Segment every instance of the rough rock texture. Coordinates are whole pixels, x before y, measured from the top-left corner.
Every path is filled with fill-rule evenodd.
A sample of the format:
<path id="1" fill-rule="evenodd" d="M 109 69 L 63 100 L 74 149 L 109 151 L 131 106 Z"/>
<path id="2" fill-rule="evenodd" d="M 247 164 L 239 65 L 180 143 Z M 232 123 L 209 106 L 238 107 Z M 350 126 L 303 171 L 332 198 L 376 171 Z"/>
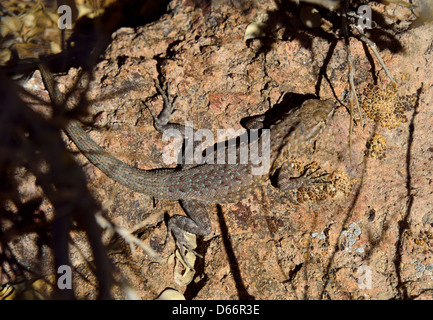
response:
<path id="1" fill-rule="evenodd" d="M 348 146 L 349 112 L 341 106 L 309 155 L 299 161 L 305 163 L 316 162 L 321 169 L 341 177 L 343 186 L 338 192 L 322 194 L 316 190 L 301 190 L 296 194 L 284 194 L 268 183 L 263 190 L 239 203 L 211 208 L 212 234 L 199 242 L 198 252 L 205 256 L 196 262 L 197 276 L 187 287 L 175 283 L 173 278 L 174 262 L 154 263 L 139 248 L 133 252 L 121 241 L 115 246 L 110 246 L 110 256 L 141 299 L 154 299 L 167 287 L 176 288 L 189 299 L 381 299 L 404 298 L 431 299 L 433 282 L 433 223 L 432 184 L 433 134 L 431 129 L 433 90 L 433 26 L 428 24 L 396 35 L 392 47 L 381 50 L 382 57 L 398 83 L 398 95 L 414 94 L 423 85 L 418 108 L 405 110 L 406 121 L 391 129 L 381 126 L 364 115 L 365 126 L 354 125 L 351 153 Z M 144 169 L 165 167 L 160 154 L 166 144 L 152 126 L 152 117 L 139 101 L 149 99 L 154 110 L 161 111 L 162 99 L 157 95 L 152 81 L 163 75 L 176 102 L 175 122 L 192 121 L 195 128 L 240 129 L 239 119 L 262 113 L 278 101 L 283 93 L 317 94 L 323 99 L 331 98 L 343 101 L 348 92 L 346 52 L 342 41 L 337 42 L 332 52 L 327 37 L 314 37 L 311 30 L 286 38 L 285 31 L 302 26 L 298 20 L 285 21 L 282 13 L 278 24 L 265 38 L 243 41 L 246 26 L 266 14 L 278 18 L 278 7 L 271 2 L 266 6 L 252 6 L 238 1 L 234 7 L 221 1 L 207 6 L 194 6 L 194 1 L 185 0 L 172 2 L 173 11 L 156 22 L 135 30 L 124 28 L 112 34 L 113 41 L 96 69 L 89 96 L 94 102 L 91 107 L 95 129 L 90 133 L 98 143 L 127 162 Z M 175 247 L 172 239 L 163 247 L 166 230 L 164 214 L 183 214 L 180 206 L 174 202 L 154 200 L 116 185 L 90 164 L 84 164 L 90 185 L 107 210 L 107 215 L 120 226 L 130 229 L 150 215 L 153 220 L 137 234 L 164 257 L 171 255 Z M 362 91 L 371 83 L 384 88 L 389 80 L 379 64 L 357 39 L 351 39 L 356 89 L 362 100 Z M 392 6 L 375 8 L 383 14 L 410 16 L 404 9 Z M 76 287 L 86 299 L 94 297 L 91 287 Z M 59 80 L 68 87 L 77 72 L 71 69 L 67 79 Z M 377 151 L 371 152 L 372 144 L 379 144 L 380 156 L 374 157 Z M 85 270 L 77 254 L 74 265 Z M 81 234 L 72 236 L 79 243 Z M 122 294 L 116 290 L 116 297 L 122 298 Z M 84 255 L 91 255 L 83 246 Z"/>

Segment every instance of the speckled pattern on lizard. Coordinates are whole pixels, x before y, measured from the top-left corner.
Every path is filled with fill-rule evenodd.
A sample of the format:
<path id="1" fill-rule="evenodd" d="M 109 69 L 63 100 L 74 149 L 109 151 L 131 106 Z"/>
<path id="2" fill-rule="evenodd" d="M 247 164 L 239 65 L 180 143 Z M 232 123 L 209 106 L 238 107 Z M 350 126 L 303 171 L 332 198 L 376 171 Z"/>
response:
<path id="1" fill-rule="evenodd" d="M 185 248 L 195 253 L 185 238 L 185 231 L 202 236 L 208 235 L 211 231 L 211 226 L 206 207 L 207 203 L 230 203 L 237 202 L 251 194 L 288 160 L 288 156 L 304 152 L 307 145 L 317 137 L 334 112 L 335 106 L 331 100 L 309 99 L 292 109 L 273 124 L 269 125 L 270 133 L 270 167 L 266 174 L 258 175 L 251 172 L 255 165 L 251 162 L 231 164 L 206 163 L 192 167 L 148 170 L 142 170 L 131 166 L 121 161 L 108 153 L 94 141 L 88 135 L 82 128 L 78 121 L 72 120 L 65 126 L 66 133 L 88 160 L 114 181 L 134 191 L 147 194 L 159 199 L 172 200 L 179 200 L 188 216 L 173 216 L 168 223 L 168 232 L 173 234 L 182 257 L 185 257 Z M 158 85 L 157 86 L 164 98 L 165 103 L 162 112 L 157 116 L 152 113 L 155 128 L 161 131 L 181 125 L 168 122 L 175 109 Z M 42 77 L 53 104 L 59 106 L 65 105 L 65 99 L 59 90 L 53 76 L 44 66 L 40 66 Z M 308 183 L 308 177 L 304 176 L 293 178 L 287 176 L 284 172 L 279 172 L 278 185 L 281 189 L 286 190 L 297 188 Z M 251 120 L 246 128 L 267 128 L 264 116 L 258 116 Z"/>

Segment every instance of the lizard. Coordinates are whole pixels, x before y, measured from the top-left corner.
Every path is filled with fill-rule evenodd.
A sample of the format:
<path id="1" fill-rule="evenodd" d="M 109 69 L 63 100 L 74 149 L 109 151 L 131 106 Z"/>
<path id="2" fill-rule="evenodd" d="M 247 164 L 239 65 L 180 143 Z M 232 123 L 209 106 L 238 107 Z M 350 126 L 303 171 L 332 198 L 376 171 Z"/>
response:
<path id="1" fill-rule="evenodd" d="M 206 206 L 210 204 L 238 202 L 252 193 L 280 168 L 287 165 L 288 154 L 303 152 L 307 145 L 316 138 L 334 113 L 335 105 L 332 100 L 308 99 L 288 112 L 273 124 L 266 123 L 266 118 L 262 115 L 254 117 L 246 124 L 247 129 L 269 129 L 270 135 L 270 162 L 269 169 L 263 174 L 252 174 L 255 165 L 251 162 L 230 164 L 207 163 L 180 168 L 170 168 L 150 170 L 143 170 L 129 165 L 109 154 L 88 135 L 77 120 L 70 119 L 63 129 L 67 135 L 75 144 L 82 154 L 94 165 L 110 178 L 116 182 L 136 192 L 143 193 L 161 200 L 179 200 L 187 216 L 175 215 L 168 220 L 168 235 L 173 235 L 181 256 L 185 260 L 185 248 L 200 257 L 185 238 L 185 231 L 200 236 L 205 236 L 211 233 L 211 225 Z M 164 101 L 164 108 L 157 117 L 148 106 L 154 121 L 154 126 L 159 132 L 172 127 L 179 128 L 180 124 L 169 123 L 170 118 L 175 111 L 173 106 L 159 85 L 155 82 L 156 86 Z M 64 107 L 66 102 L 64 96 L 59 90 L 52 74 L 44 65 L 39 66 L 44 84 L 49 94 L 52 104 L 56 107 Z M 299 177 L 293 178 L 286 173 L 280 171 L 278 178 L 278 187 L 283 190 L 295 189 L 309 183 L 309 175 L 303 174 Z"/>

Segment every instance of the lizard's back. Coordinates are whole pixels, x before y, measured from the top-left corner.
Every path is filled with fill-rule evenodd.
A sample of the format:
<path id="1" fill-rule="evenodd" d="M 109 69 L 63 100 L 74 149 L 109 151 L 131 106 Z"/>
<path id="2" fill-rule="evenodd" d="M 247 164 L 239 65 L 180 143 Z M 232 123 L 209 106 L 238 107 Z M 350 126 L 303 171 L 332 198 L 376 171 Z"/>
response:
<path id="1" fill-rule="evenodd" d="M 270 152 L 268 162 L 269 167 L 260 174 L 256 174 L 254 170 L 257 166 L 251 163 L 245 164 L 205 164 L 186 169 L 170 169 L 142 170 L 131 166 L 121 161 L 108 153 L 94 141 L 90 137 L 75 120 L 70 121 L 64 129 L 87 159 L 109 177 L 120 184 L 135 191 L 147 194 L 161 199 L 176 200 L 198 200 L 206 202 L 236 202 L 250 193 L 259 185 L 268 178 L 269 171 L 273 172 L 277 166 L 286 160 L 286 154 L 300 152 L 308 142 L 315 138 L 334 110 L 333 102 L 312 99 L 306 101 L 299 107 L 292 110 L 275 124 L 270 126 Z M 51 98 L 55 104 L 60 105 L 66 103 L 55 85 L 54 80 L 47 70 L 41 67 L 41 72 Z M 259 141 L 259 147 L 263 141 Z M 263 140 L 263 136 L 258 140 Z"/>

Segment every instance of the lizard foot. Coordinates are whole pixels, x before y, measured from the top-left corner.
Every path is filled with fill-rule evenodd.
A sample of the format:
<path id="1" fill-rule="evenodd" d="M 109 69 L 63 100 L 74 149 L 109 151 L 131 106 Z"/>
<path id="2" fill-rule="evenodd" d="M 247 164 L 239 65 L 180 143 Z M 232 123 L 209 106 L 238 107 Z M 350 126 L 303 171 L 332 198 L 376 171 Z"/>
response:
<path id="1" fill-rule="evenodd" d="M 188 268 L 195 271 L 194 267 L 189 264 L 186 254 L 186 250 L 193 253 L 197 257 L 203 258 L 203 256 L 196 252 L 195 249 L 196 245 L 188 237 L 186 232 L 171 221 L 169 221 L 168 231 L 168 235 L 172 233 L 175 239 L 176 245 L 179 250 L 180 255 L 182 259 L 185 263 Z"/>
<path id="2" fill-rule="evenodd" d="M 157 116 L 154 111 L 150 107 L 150 106 L 143 101 L 141 101 L 146 108 L 148 109 L 151 114 L 154 121 L 154 126 L 157 130 L 161 132 L 166 129 L 169 124 L 170 119 L 176 111 L 174 107 L 174 101 L 171 99 L 168 88 L 165 92 L 157 81 L 155 81 L 155 86 L 157 90 L 162 97 L 164 102 L 164 107 L 160 114 Z"/>
<path id="3" fill-rule="evenodd" d="M 284 171 L 279 173 L 278 182 L 278 186 L 281 190 L 285 191 L 293 189 L 298 189 L 302 187 L 310 187 L 314 185 L 330 183 L 323 178 L 327 177 L 329 174 L 326 172 L 317 174 L 319 170 L 314 170 L 308 166 L 299 177 L 292 177 Z"/>

